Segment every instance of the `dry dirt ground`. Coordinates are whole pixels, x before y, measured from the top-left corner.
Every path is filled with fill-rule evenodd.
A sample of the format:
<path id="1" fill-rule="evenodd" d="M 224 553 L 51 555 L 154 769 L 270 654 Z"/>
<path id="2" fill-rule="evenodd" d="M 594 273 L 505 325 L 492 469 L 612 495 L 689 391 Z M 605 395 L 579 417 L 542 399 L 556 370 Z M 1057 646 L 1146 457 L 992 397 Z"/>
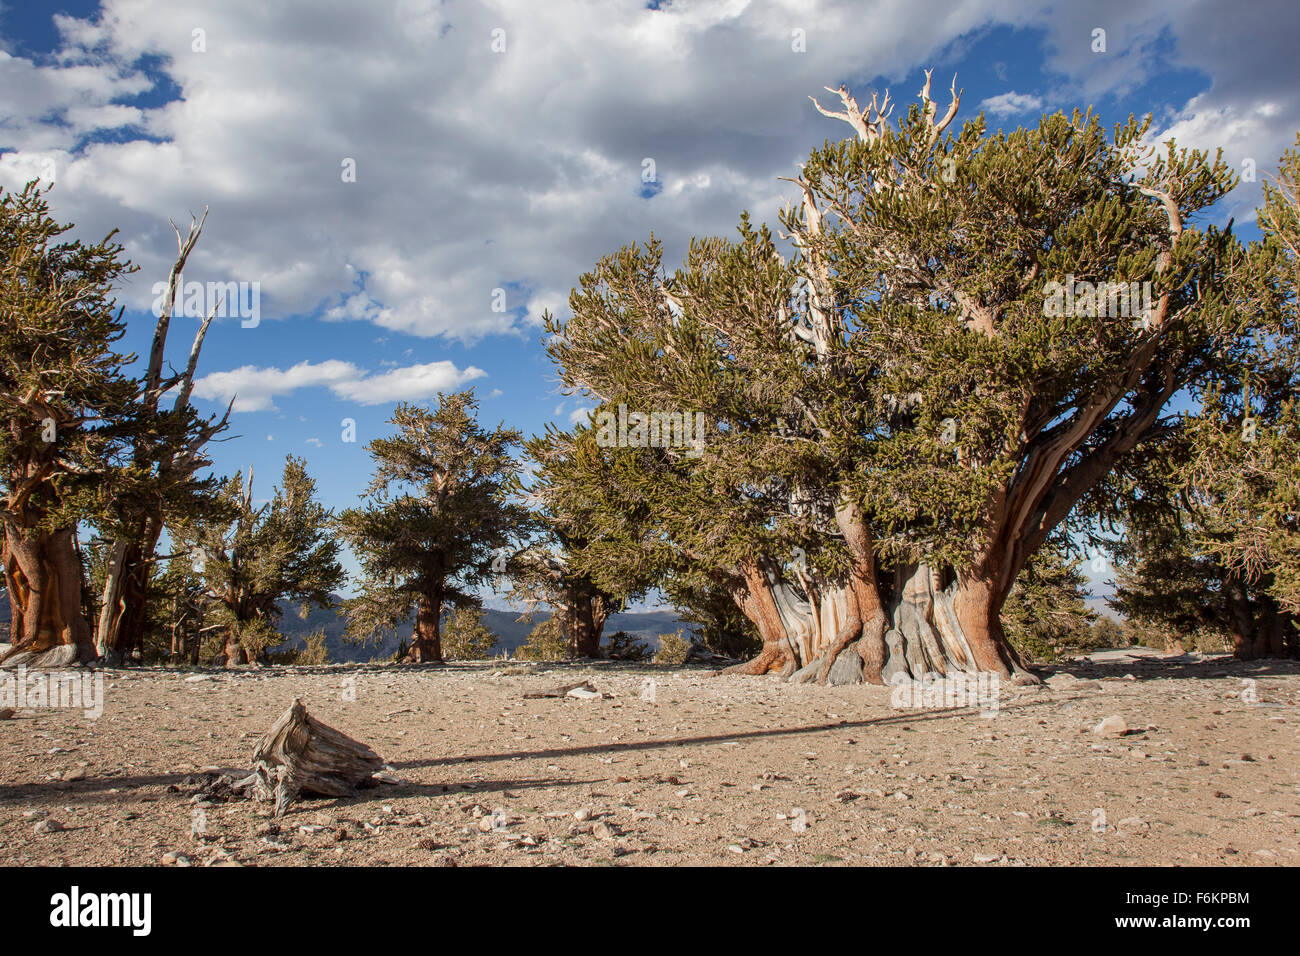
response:
<path id="1" fill-rule="evenodd" d="M 8 865 L 214 865 L 990 865 L 1127 864 L 1300 865 L 1300 666 L 1293 662 L 1165 661 L 1141 652 L 1109 652 L 1062 665 L 1042 688 L 1003 687 L 996 716 L 969 709 L 895 709 L 889 688 L 789 686 L 768 678 L 712 677 L 705 671 L 630 665 L 464 665 L 441 668 L 353 667 L 190 672 L 108 671 L 104 712 L 96 721 L 66 710 L 24 709 L 0 724 L 0 863 Z M 196 804 L 195 786 L 203 767 L 247 767 L 256 739 L 297 696 L 316 718 L 374 747 L 398 779 L 346 799 L 304 800 L 277 823 L 266 806 L 247 802 Z M 523 694 L 587 678 L 604 694 L 599 698 L 524 699 Z M 1122 737 L 1100 737 L 1093 728 L 1110 715 L 1121 715 L 1130 731 Z"/>

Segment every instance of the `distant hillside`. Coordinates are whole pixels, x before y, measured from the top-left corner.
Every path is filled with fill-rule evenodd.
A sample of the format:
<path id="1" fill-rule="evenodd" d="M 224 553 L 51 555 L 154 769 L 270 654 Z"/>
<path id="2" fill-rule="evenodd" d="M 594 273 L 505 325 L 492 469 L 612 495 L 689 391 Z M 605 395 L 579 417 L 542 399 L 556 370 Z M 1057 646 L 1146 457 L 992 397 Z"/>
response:
<path id="1" fill-rule="evenodd" d="M 372 644 L 361 646 L 348 643 L 343 639 L 344 619 L 331 609 L 314 609 L 305 619 L 300 616 L 299 608 L 286 602 L 280 602 L 284 612 L 279 629 L 287 638 L 280 650 L 303 646 L 306 635 L 321 628 L 326 634 L 325 644 L 332 662 L 364 662 L 374 659 L 387 659 L 395 653 L 401 640 L 409 640 L 413 619 L 408 619 L 398 628 L 397 635 L 379 646 Z M 644 642 L 652 649 L 658 649 L 660 635 L 687 628 L 672 611 L 613 614 L 603 630 L 606 637 L 621 630 Z M 485 608 L 483 612 L 483 623 L 498 639 L 491 652 L 495 655 L 513 651 L 526 642 L 528 634 L 534 625 L 517 621 L 519 613 Z M 538 621 L 546 619 L 543 611 L 537 616 Z"/>
<path id="2" fill-rule="evenodd" d="M 373 645 L 359 646 L 343 641 L 344 619 L 332 609 L 314 609 L 304 620 L 296 605 L 281 601 L 280 605 L 283 611 L 280 629 L 287 639 L 277 650 L 304 646 L 304 636 L 320 628 L 326 632 L 326 647 L 331 661 L 340 663 L 359 662 L 389 658 L 396 652 L 400 640 L 409 638 L 413 620 L 407 620 L 398 630 L 397 636 L 380 646 Z M 673 612 L 657 612 L 616 614 L 611 616 L 604 631 L 606 637 L 621 629 L 656 650 L 659 645 L 659 635 L 688 628 Z M 525 643 L 533 624 L 517 622 L 518 613 L 484 608 L 483 624 L 498 637 L 497 643 L 492 650 L 493 655 L 514 650 Z M 7 593 L 0 592 L 0 640 L 7 640 L 10 615 Z M 545 611 L 538 615 L 537 620 L 545 620 Z"/>

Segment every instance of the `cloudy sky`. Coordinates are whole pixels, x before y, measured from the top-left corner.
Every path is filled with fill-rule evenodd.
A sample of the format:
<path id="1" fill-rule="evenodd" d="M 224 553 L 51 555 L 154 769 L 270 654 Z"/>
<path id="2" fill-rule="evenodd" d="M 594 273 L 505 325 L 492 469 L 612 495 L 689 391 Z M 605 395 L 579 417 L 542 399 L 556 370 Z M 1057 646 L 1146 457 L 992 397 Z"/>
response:
<path id="1" fill-rule="evenodd" d="M 91 240 L 115 228 L 139 271 L 120 292 L 130 320 L 129 347 L 146 352 L 154 298 L 176 252 L 169 217 L 181 224 L 210 206 L 208 225 L 185 273 L 188 283 L 230 283 L 231 316 L 217 321 L 205 347 L 196 394 L 204 411 L 237 397 L 233 439 L 216 448 L 218 471 L 255 467 L 265 494 L 288 452 L 306 457 L 329 505 L 349 505 L 368 479 L 367 439 L 383 433 L 393 404 L 470 384 L 480 395 L 484 419 L 538 432 L 548 420 L 566 424 L 588 403 L 562 393 L 539 343 L 542 311 L 563 311 L 569 289 L 600 255 L 656 234 L 679 260 L 691 235 L 730 233 L 742 209 L 771 224 L 794 187 L 784 182 L 811 147 L 849 130 L 817 114 L 807 97 L 846 83 L 861 102 L 887 87 L 903 105 L 919 91 L 925 67 L 964 88 L 962 119 L 984 111 L 992 127 L 1032 125 L 1043 112 L 1095 106 L 1107 123 L 1152 112 L 1156 129 L 1186 145 L 1224 149 L 1228 163 L 1268 172 L 1300 126 L 1295 52 L 1300 46 L 1300 8 L 1291 0 L 1220 2 L 958 0 L 645 2 L 638 0 L 443 2 L 436 0 L 102 0 L 0 0 L 0 187 L 12 189 L 37 176 L 54 180 L 54 214 Z M 1259 186 L 1247 182 L 1214 212 L 1248 224 Z M 173 323 L 171 351 L 180 366 L 198 318 Z M 344 419 L 356 421 L 356 442 L 344 441 Z"/>

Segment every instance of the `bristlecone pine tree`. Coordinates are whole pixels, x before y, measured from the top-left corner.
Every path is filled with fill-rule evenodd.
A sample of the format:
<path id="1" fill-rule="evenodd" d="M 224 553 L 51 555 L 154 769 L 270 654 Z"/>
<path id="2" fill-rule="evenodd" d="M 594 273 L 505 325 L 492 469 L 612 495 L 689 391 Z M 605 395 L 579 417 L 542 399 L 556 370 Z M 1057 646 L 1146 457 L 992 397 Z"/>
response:
<path id="1" fill-rule="evenodd" d="M 122 469 L 121 455 L 129 434 L 136 384 L 122 374 L 121 366 L 133 358 L 113 351 L 126 328 L 111 292 L 117 281 L 132 271 L 111 235 L 94 246 L 59 238 L 72 227 L 55 224 L 42 191 L 33 182 L 20 194 L 0 193 L 0 481 L 3 542 L 0 551 L 11 608 L 11 650 L 5 657 L 32 665 L 89 662 L 97 657 L 82 599 L 82 568 L 77 546 L 77 524 L 103 514 Z"/>
<path id="2" fill-rule="evenodd" d="M 348 602 L 348 633 L 353 640 L 381 639 L 395 631 L 415 607 L 414 629 L 406 662 L 442 662 L 440 623 L 444 606 L 476 605 L 472 588 L 492 580 L 493 554 L 526 537 L 531 522 L 525 510 L 507 499 L 519 466 L 510 451 L 521 442 L 518 431 L 500 426 L 489 432 L 478 425 L 473 390 L 438 395 L 436 410 L 405 404 L 398 406 L 390 423 L 398 428 L 394 437 L 374 439 L 367 447 L 377 467 L 361 507 L 347 510 L 340 515 L 340 531 L 360 560 L 364 576 L 358 597 Z"/>
<path id="3" fill-rule="evenodd" d="M 304 460 L 288 455 L 280 483 L 269 502 L 257 508 L 253 502 L 251 469 L 246 484 L 238 474 L 224 483 L 220 497 L 235 514 L 230 522 L 181 521 L 173 531 L 179 545 L 190 552 L 216 606 L 212 621 L 225 625 L 225 641 L 217 660 L 231 666 L 263 658 L 266 648 L 280 642 L 275 628 L 282 614 L 279 600 L 299 601 L 304 608 L 332 606 L 333 591 L 345 581 L 345 573 L 338 561 L 340 546 L 333 536 L 333 515 L 315 499 L 315 485 Z"/>
<path id="4" fill-rule="evenodd" d="M 1143 494 L 1127 496 L 1127 536 L 1117 550 L 1121 568 L 1115 606 L 1134 622 L 1162 629 L 1176 642 L 1181 637 L 1226 634 L 1237 658 L 1300 655 L 1300 390 L 1300 313 L 1296 298 L 1300 282 L 1300 153 L 1290 149 L 1282 158 L 1278 177 L 1264 186 L 1264 203 L 1257 216 L 1263 235 L 1235 271 L 1234 306 L 1256 318 L 1253 333 L 1225 351 L 1182 430 L 1165 443 L 1165 451 L 1140 477 Z"/>
<path id="5" fill-rule="evenodd" d="M 768 230 L 741 220 L 739 241 L 694 240 L 682 269 L 666 274 L 657 241 L 603 258 L 570 297 L 571 321 L 546 318 L 550 352 L 567 388 L 593 395 L 629 427 L 597 428 L 597 441 L 625 463 L 609 475 L 601 509 L 638 559 L 689 560 L 723 579 L 764 640 L 762 652 L 740 670 L 824 682 L 873 682 L 966 670 L 1036 680 L 1005 639 L 1000 612 L 1018 576 L 1044 542 L 1087 518 L 1111 489 L 1110 476 L 1145 454 L 1145 442 L 1178 424 L 1165 412 L 1173 396 L 1204 379 L 1255 320 L 1230 307 L 1223 287 L 1242 250 L 1230 233 L 1191 220 L 1235 185 L 1229 167 L 1198 152 L 1141 148 L 1148 124 L 1131 121 L 1108 135 L 1094 115 L 1046 115 L 1035 128 L 988 134 L 981 116 L 948 133 L 960 105 L 957 89 L 941 115 L 927 77 L 920 104 L 894 125 L 887 96 L 862 108 L 841 88 L 842 112 L 821 111 L 850 125 L 855 136 L 814 150 L 796 183 L 803 201 L 781 217 L 796 251 L 788 262 Z M 708 429 L 701 444 L 663 436 L 666 415 L 702 412 Z"/>
<path id="6" fill-rule="evenodd" d="M 216 520 L 218 479 L 196 477 L 212 463 L 204 451 L 208 442 L 227 427 L 230 405 L 221 418 L 201 418 L 189 403 L 201 348 L 218 306 L 217 302 L 196 332 L 183 373 L 164 376 L 163 367 L 176 290 L 186 263 L 208 218 L 205 210 L 202 220 L 192 220 L 185 238 L 172 222 L 179 250 L 168 277 L 167 290 L 156 326 L 134 413 L 136 421 L 131 430 L 131 459 L 104 521 L 99 523 L 100 534 L 109 541 L 107 570 L 102 582 L 95 640 L 98 653 L 111 664 L 127 662 L 143 645 L 149 624 L 149 588 L 163 525 L 178 520 Z M 166 392 L 169 406 L 160 408 L 160 401 Z"/>
<path id="7" fill-rule="evenodd" d="M 590 504 L 574 487 L 571 478 L 572 437 L 549 426 L 545 434 L 530 439 L 525 445 L 528 456 L 537 463 L 531 483 L 523 497 L 530 506 L 540 537 L 507 561 L 505 569 L 511 580 L 511 597 L 533 608 L 542 603 L 552 608 L 556 625 L 564 631 L 568 657 L 599 657 L 604 625 L 610 613 L 622 606 L 627 595 L 601 586 L 591 574 L 574 564 L 573 553 L 580 551 L 593 556 L 595 543 L 585 535 L 594 526 L 588 513 Z M 627 576 L 607 575 L 606 580 L 628 581 Z"/>
<path id="8" fill-rule="evenodd" d="M 1231 391 L 1213 393 L 1193 425 L 1190 441 L 1195 452 L 1186 471 L 1192 501 L 1197 509 L 1196 544 L 1223 562 L 1228 571 L 1262 590 L 1285 621 L 1238 639 L 1237 652 L 1240 656 L 1300 655 L 1300 470 L 1300 137 L 1297 133 L 1296 147 L 1283 154 L 1277 178 L 1264 184 L 1264 202 L 1257 217 L 1264 238 L 1252 247 L 1253 298 L 1246 304 L 1257 307 L 1264 318 Z"/>

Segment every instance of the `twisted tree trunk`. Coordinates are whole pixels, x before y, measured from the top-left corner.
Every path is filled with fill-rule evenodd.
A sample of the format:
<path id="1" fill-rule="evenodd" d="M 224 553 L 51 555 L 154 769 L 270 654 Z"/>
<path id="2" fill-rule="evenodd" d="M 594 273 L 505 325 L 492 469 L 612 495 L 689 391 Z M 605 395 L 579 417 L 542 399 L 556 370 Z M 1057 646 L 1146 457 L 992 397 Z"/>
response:
<path id="1" fill-rule="evenodd" d="M 150 572 L 162 526 L 162 522 L 151 516 L 140 524 L 137 533 L 115 542 L 105 580 L 95 643 L 98 653 L 109 665 L 116 666 L 130 660 L 134 651 L 142 648 L 147 622 Z"/>
<path id="2" fill-rule="evenodd" d="M 777 671 L 792 683 L 814 682 L 833 685 L 857 683 L 889 684 L 900 679 L 919 680 L 925 676 L 985 672 L 1028 680 L 1034 679 L 1004 637 L 999 616 L 1001 605 L 986 582 L 943 582 L 943 576 L 927 564 L 916 564 L 896 569 L 887 604 L 881 599 L 879 586 L 858 577 L 819 585 L 807 580 L 802 590 L 770 575 L 748 573 L 748 594 L 738 603 L 765 639 L 763 649 L 755 659 L 728 669 L 724 673 L 759 675 Z"/>
<path id="3" fill-rule="evenodd" d="M 8 521 L 5 528 L 4 564 L 11 609 L 11 648 L 0 661 L 29 666 L 64 666 L 74 663 L 90 663 L 97 657 L 81 603 L 82 580 L 81 567 L 75 541 L 75 528 L 69 527 L 50 532 L 20 528 Z"/>
<path id="4" fill-rule="evenodd" d="M 579 593 L 571 596 L 571 600 L 555 609 L 562 628 L 569 640 L 569 654 L 574 657 L 598 657 L 605 622 L 609 614 L 603 599 L 597 595 Z"/>
<path id="5" fill-rule="evenodd" d="M 413 628 L 411 647 L 402 662 L 406 663 L 443 663 L 441 643 L 440 624 L 442 601 L 441 589 L 437 589 L 432 594 L 422 595 L 417 605 L 417 611 Z"/>
<path id="6" fill-rule="evenodd" d="M 844 579 L 822 582 L 799 571 L 802 586 L 797 589 L 785 580 L 776 562 L 761 559 L 740 568 L 745 585 L 733 594 L 743 613 L 757 626 L 765 644 L 755 660 L 728 669 L 728 673 L 765 674 L 778 669 L 785 680 L 837 685 L 863 682 L 885 684 L 904 679 L 918 680 L 927 675 L 985 672 L 1035 681 L 1006 639 L 999 618 L 1005 596 L 994 574 L 945 575 L 924 562 L 897 567 L 891 585 L 879 580 L 873 545 L 856 505 L 841 501 L 835 515 L 850 557 L 850 568 Z"/>

